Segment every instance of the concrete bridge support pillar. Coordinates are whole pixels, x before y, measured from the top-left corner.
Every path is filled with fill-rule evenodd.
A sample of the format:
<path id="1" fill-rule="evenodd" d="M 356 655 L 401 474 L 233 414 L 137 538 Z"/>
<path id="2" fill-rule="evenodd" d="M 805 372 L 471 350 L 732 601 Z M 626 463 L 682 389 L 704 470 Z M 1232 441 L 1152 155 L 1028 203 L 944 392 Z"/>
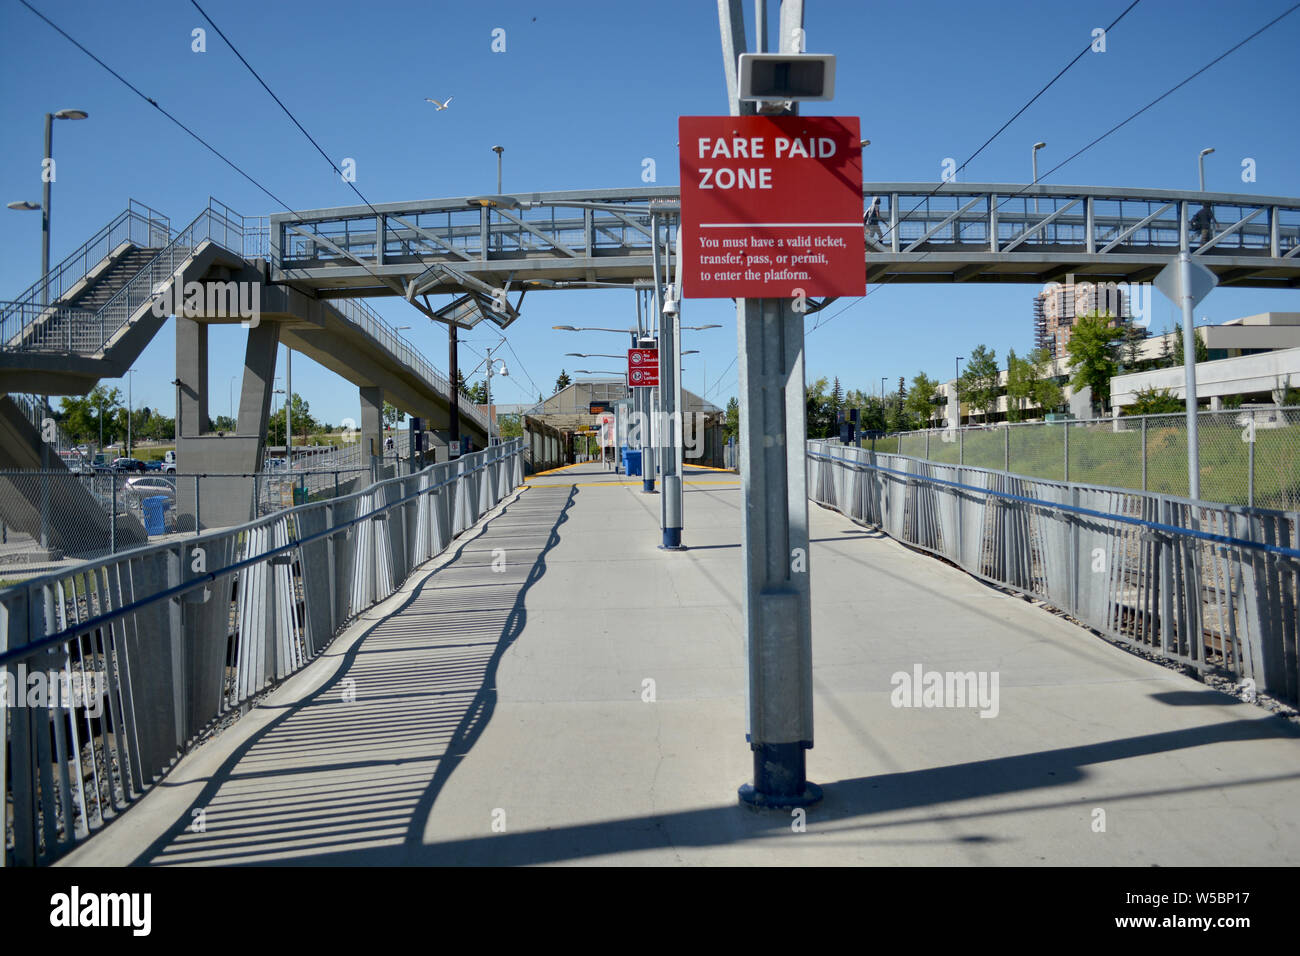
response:
<path id="1" fill-rule="evenodd" d="M 261 470 L 279 340 L 279 325 L 266 321 L 250 329 L 246 349 L 236 434 L 221 436 L 205 432 L 208 410 L 207 349 L 207 325 L 177 316 L 177 376 L 180 381 L 180 434 L 177 441 L 177 468 L 176 531 L 221 527 L 246 522 L 256 515 L 256 481 L 250 475 Z M 232 477 L 203 477 L 196 482 L 190 475 Z"/>
<path id="2" fill-rule="evenodd" d="M 208 325 L 191 318 L 176 315 L 176 376 L 179 381 L 177 418 L 179 436 L 196 438 L 207 431 L 209 391 L 208 386 Z M 179 447 L 176 458 L 181 459 Z"/>
<path id="3" fill-rule="evenodd" d="M 368 467 L 375 457 L 383 455 L 383 439 L 382 414 L 384 401 L 382 388 L 375 386 L 364 386 L 359 389 L 361 406 L 360 436 L 363 461 Z"/>

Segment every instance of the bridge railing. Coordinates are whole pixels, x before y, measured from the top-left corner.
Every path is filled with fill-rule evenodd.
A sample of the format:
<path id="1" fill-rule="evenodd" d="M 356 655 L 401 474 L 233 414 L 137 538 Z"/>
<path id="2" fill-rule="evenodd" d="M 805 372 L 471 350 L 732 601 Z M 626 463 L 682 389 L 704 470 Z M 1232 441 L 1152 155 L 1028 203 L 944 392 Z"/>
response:
<path id="1" fill-rule="evenodd" d="M 0 310 L 0 322 L 7 323 L 0 341 L 8 342 L 12 337 L 7 326 L 10 309 L 24 304 L 34 306 L 55 303 L 70 289 L 118 247 L 127 242 L 142 248 L 160 248 L 170 242 L 171 232 L 168 217 L 131 198 L 129 206 L 61 262 L 52 267 L 48 275 L 40 279 Z"/>
<path id="2" fill-rule="evenodd" d="M 1045 602 L 1108 637 L 1203 671 L 1219 672 L 1293 704 L 1297 702 L 1300 679 L 1297 651 L 1300 623 L 1300 514 L 1211 503 L 1166 495 L 1040 479 L 985 468 L 932 462 L 822 441 L 808 442 L 808 487 L 811 500 L 837 510 L 856 521 L 876 526 L 898 541 L 946 558 L 971 574 Z"/>
<path id="3" fill-rule="evenodd" d="M 352 264 L 357 260 L 379 265 L 430 260 L 448 262 L 502 259 L 540 253 L 566 258 L 619 253 L 645 255 L 651 250 L 650 217 L 644 210 L 650 199 L 668 195 L 662 190 L 653 194 L 619 195 L 603 200 L 599 194 L 584 195 L 567 206 L 560 194 L 535 201 L 524 200 L 520 208 L 470 207 L 463 199 L 441 204 L 379 207 L 378 215 L 367 208 L 344 214 L 313 217 L 310 213 L 271 217 L 276 264 L 287 270 L 331 264 Z M 666 221 L 661 226 L 672 238 L 676 226 Z"/>
<path id="4" fill-rule="evenodd" d="M 48 862 L 98 830 L 147 791 L 190 746 L 222 720 L 315 658 L 347 623 L 392 594 L 415 568 L 436 555 L 522 483 L 523 441 L 515 440 L 407 476 L 381 481 L 351 495 L 293 508 L 237 527 L 135 550 L 31 580 L 0 592 L 0 672 L 10 693 L 1 711 L 7 747 L 0 747 L 0 786 L 8 808 L 5 862 L 28 865 Z"/>
<path id="5" fill-rule="evenodd" d="M 389 352 L 421 375 L 449 397 L 452 393 L 451 385 L 446 376 L 432 366 L 424 357 L 422 352 L 390 326 L 361 299 L 330 299 L 327 304 L 337 309 L 350 322 L 368 334 Z M 459 415 L 474 422 L 486 431 L 488 426 L 487 416 L 474 405 L 469 399 L 462 395 L 458 407 Z"/>
<path id="6" fill-rule="evenodd" d="M 867 183 L 864 187 L 865 198 L 880 197 L 883 220 L 879 234 L 869 235 L 868 253 L 981 252 L 1010 255 L 1066 251 L 1102 255 L 1162 255 L 1179 250 L 1185 228 L 1193 251 L 1206 256 L 1293 258 L 1300 254 L 1300 204 L 1293 199 L 1184 191 L 1062 186 L 947 183 L 937 188 L 929 184 Z M 651 200 L 674 200 L 678 191 L 670 188 L 610 193 L 519 195 L 517 208 L 471 206 L 464 198 L 404 206 L 356 207 L 271 217 L 274 264 L 288 271 L 357 265 L 357 261 L 380 265 L 500 261 L 541 254 L 562 263 L 569 258 L 648 254 L 650 217 L 643 211 Z M 1203 232 L 1198 216 L 1204 208 L 1214 217 Z M 671 241 L 674 224 L 663 222 Z"/>
<path id="7" fill-rule="evenodd" d="M 1256 203 L 1240 196 L 1156 191 L 1148 198 L 1129 190 L 1081 189 L 1042 187 L 1022 192 L 1011 186 L 952 184 L 937 192 L 888 190 L 872 194 L 873 185 L 866 185 L 867 197 L 881 200 L 882 227 L 878 236 L 869 233 L 868 252 L 984 251 L 998 253 L 1070 250 L 1088 254 L 1122 253 L 1161 254 L 1178 251 L 1185 223 L 1192 251 L 1200 254 L 1292 258 L 1300 248 L 1300 205 L 1263 200 Z M 1197 218 L 1204 208 L 1212 218 L 1203 222 Z"/>

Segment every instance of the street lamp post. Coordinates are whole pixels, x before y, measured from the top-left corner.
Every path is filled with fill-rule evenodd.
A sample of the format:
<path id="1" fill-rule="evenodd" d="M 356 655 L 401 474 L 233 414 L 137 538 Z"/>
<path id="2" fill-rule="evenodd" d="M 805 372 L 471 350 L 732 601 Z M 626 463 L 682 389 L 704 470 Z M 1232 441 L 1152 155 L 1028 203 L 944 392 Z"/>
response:
<path id="1" fill-rule="evenodd" d="M 292 453 L 291 449 L 292 433 L 291 415 L 292 405 L 292 377 L 291 366 L 292 350 L 286 345 L 286 469 L 292 472 Z"/>
<path id="2" fill-rule="evenodd" d="M 133 444 L 132 431 L 133 405 L 133 375 L 136 371 L 132 368 L 127 370 L 126 375 L 128 379 L 128 414 L 127 419 L 128 429 L 127 442 L 124 457 L 131 457 L 131 453 Z"/>
<path id="3" fill-rule="evenodd" d="M 959 390 L 960 368 L 960 363 L 964 357 L 958 356 L 955 360 L 954 397 L 955 420 L 953 428 L 959 427 L 961 419 Z"/>
<path id="4" fill-rule="evenodd" d="M 34 211 L 38 209 L 42 212 L 41 304 L 48 305 L 49 288 L 47 279 L 49 271 L 51 221 L 52 186 L 55 175 L 52 154 L 52 128 L 53 120 L 79 120 L 88 118 L 88 113 L 84 110 L 64 109 L 56 112 L 45 114 L 44 139 L 44 152 L 42 164 L 43 196 L 41 205 L 25 201 L 8 203 L 9 208 L 22 211 Z"/>
<path id="5" fill-rule="evenodd" d="M 42 163 L 43 194 L 40 207 L 26 201 L 8 203 L 9 208 L 22 211 L 33 211 L 38 207 L 42 213 L 41 290 L 41 306 L 49 305 L 49 274 L 52 185 L 56 175 L 52 157 L 52 125 L 54 119 L 67 120 L 80 120 L 89 117 L 86 111 L 75 109 L 64 109 L 56 112 L 45 114 L 44 139 L 44 153 Z M 48 443 L 42 441 L 42 467 L 47 470 L 50 464 L 48 457 Z M 47 417 L 51 414 L 48 403 L 48 396 L 42 396 L 42 412 Z"/>
<path id="6" fill-rule="evenodd" d="M 1209 147 L 1200 151 L 1198 158 L 1199 188 L 1201 192 L 1205 192 L 1204 157 L 1215 152 L 1214 147 Z"/>
<path id="7" fill-rule="evenodd" d="M 1048 144 L 1041 141 L 1034 144 L 1031 151 L 1031 155 L 1033 174 L 1033 185 L 1037 186 L 1038 178 L 1037 151 Z M 1037 215 L 1039 211 L 1038 199 L 1035 195 L 1034 202 L 1034 210 Z"/>
<path id="8" fill-rule="evenodd" d="M 497 154 L 497 194 L 502 194 L 502 155 L 504 151 L 504 147 L 500 145 L 494 145 L 491 150 Z"/>

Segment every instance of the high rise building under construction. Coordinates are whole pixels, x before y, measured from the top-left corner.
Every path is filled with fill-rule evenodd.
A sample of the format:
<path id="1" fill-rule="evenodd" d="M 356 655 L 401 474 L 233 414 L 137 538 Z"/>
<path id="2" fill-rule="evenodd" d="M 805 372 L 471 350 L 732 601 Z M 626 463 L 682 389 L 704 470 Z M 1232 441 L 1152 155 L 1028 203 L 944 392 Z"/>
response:
<path id="1" fill-rule="evenodd" d="M 1064 284 L 1052 283 L 1034 298 L 1034 347 L 1047 349 L 1054 358 L 1063 358 L 1077 318 L 1095 312 L 1111 315 L 1110 326 L 1126 326 L 1132 318 L 1127 290 L 1112 282 L 1101 283 L 1068 281 Z"/>

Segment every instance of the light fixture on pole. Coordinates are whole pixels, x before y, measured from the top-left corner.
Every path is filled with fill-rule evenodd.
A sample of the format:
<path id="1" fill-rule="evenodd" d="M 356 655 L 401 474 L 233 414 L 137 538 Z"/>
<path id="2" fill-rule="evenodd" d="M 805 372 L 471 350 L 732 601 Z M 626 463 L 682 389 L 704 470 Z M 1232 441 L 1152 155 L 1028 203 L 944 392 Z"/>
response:
<path id="1" fill-rule="evenodd" d="M 1200 151 L 1198 158 L 1199 186 L 1201 192 L 1205 192 L 1204 157 L 1215 152 L 1215 148 L 1209 147 Z"/>
<path id="2" fill-rule="evenodd" d="M 504 151 L 504 147 L 500 145 L 494 145 L 491 150 L 496 153 L 498 161 L 497 166 L 497 192 L 499 195 L 502 191 L 502 155 Z"/>
<path id="3" fill-rule="evenodd" d="M 49 272 L 52 186 L 55 175 L 52 154 L 52 130 L 53 120 L 81 120 L 89 117 L 85 110 L 64 109 L 53 113 L 45 113 L 44 144 L 44 152 L 42 162 L 43 196 L 41 205 L 26 200 L 8 203 L 8 208 L 20 211 L 42 211 L 42 247 L 41 270 L 42 292 L 41 305 L 47 305 L 49 289 L 46 280 Z"/>
<path id="4" fill-rule="evenodd" d="M 1031 155 L 1033 174 L 1033 179 L 1032 184 L 1036 186 L 1038 181 L 1037 151 L 1042 148 L 1045 148 L 1047 144 L 1041 141 L 1034 144 L 1031 151 Z M 1037 195 L 1035 196 L 1034 203 L 1034 210 L 1037 214 L 1039 210 Z"/>

